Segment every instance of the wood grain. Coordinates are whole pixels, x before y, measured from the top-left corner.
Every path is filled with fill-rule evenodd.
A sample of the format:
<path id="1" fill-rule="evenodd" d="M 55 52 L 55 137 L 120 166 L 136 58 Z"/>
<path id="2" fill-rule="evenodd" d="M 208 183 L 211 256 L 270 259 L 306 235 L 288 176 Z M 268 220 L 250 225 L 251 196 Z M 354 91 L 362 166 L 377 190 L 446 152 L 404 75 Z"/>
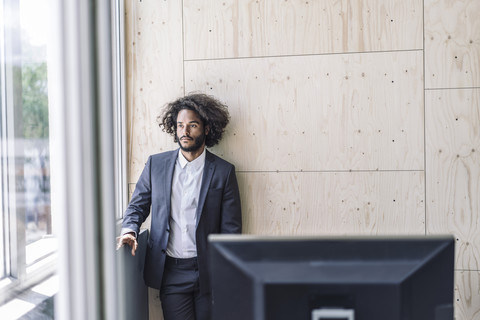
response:
<path id="1" fill-rule="evenodd" d="M 455 271 L 455 300 L 454 304 L 455 312 L 455 319 L 460 320 L 480 320 L 480 312 L 479 308 L 480 304 L 480 273 L 478 270 L 474 271 Z"/>
<path id="2" fill-rule="evenodd" d="M 185 60 L 204 59 L 311 54 L 422 49 L 422 0 L 388 0 L 382 1 L 370 0 L 358 1 L 344 0 L 340 1 L 270 0 L 226 0 L 219 2 L 208 0 L 185 0 L 184 5 L 185 45 Z"/>
<path id="3" fill-rule="evenodd" d="M 286 172 L 266 172 L 264 173 L 239 173 L 238 178 L 241 191 L 244 232 L 249 234 L 268 235 L 355 235 L 424 234 L 425 226 L 424 181 L 423 172 L 374 172 L 332 173 L 304 172 L 300 173 Z"/>
<path id="4" fill-rule="evenodd" d="M 426 124 L 427 194 L 427 232 L 432 234 L 451 233 L 457 237 L 456 255 L 456 269 L 480 270 L 480 233 L 478 227 L 480 223 L 480 89 L 450 89 L 452 90 L 426 91 Z"/>
<path id="5" fill-rule="evenodd" d="M 480 86 L 480 0 L 425 0 L 425 80 L 427 88 L 447 88 L 476 87 Z"/>

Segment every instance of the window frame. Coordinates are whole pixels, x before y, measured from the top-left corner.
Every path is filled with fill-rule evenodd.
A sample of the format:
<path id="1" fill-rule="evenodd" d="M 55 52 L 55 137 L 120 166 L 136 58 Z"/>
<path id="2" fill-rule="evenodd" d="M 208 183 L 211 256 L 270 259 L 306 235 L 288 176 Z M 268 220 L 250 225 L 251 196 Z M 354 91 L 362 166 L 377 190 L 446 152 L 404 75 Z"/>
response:
<path id="1" fill-rule="evenodd" d="M 117 221 L 123 219 L 123 214 L 128 203 L 127 161 L 127 154 L 126 150 L 127 144 L 126 125 L 126 88 L 125 47 L 125 14 L 124 1 L 120 0 L 112 0 L 112 32 L 113 79 L 114 95 L 113 93 L 114 103 L 114 114 L 115 118 L 114 125 L 114 144 L 115 162 L 116 210 L 115 214 Z"/>
<path id="2" fill-rule="evenodd" d="M 21 66 L 17 71 L 11 62 L 13 58 L 12 47 L 20 43 L 19 8 L 19 0 L 0 0 L 0 16 L 4 22 L 0 23 L 0 151 L 2 155 L 0 161 L 0 305 L 10 300 L 22 292 L 58 272 L 57 266 L 58 262 L 57 251 L 47 255 L 27 267 L 26 260 L 26 239 L 25 228 L 15 221 L 23 221 L 24 217 L 17 218 L 19 213 L 16 209 L 18 201 L 18 195 L 16 191 L 15 160 L 15 151 L 19 144 L 15 139 L 15 126 L 8 121 L 15 117 L 15 99 L 21 99 L 21 91 L 19 96 L 13 92 L 22 86 L 21 77 L 14 74 L 21 71 Z M 122 0 L 111 0 L 112 33 L 111 38 L 113 51 L 112 56 L 113 98 L 114 129 L 115 189 L 115 219 L 121 219 L 128 200 L 128 195 L 126 179 L 126 128 L 124 34 L 124 4 Z M 55 148 L 62 148 L 51 144 L 50 153 L 59 151 Z M 12 17 L 11 10 L 18 15 L 18 20 Z M 18 21 L 12 26 L 6 19 Z M 48 59 L 49 64 L 53 59 Z M 52 206 L 52 218 L 54 214 Z"/>

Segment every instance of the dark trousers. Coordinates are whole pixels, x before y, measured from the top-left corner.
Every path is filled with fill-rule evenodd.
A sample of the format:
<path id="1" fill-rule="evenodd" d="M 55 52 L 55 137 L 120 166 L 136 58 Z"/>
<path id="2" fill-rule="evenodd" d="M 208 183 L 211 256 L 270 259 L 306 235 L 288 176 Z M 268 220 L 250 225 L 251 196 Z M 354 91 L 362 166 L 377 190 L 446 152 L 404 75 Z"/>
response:
<path id="1" fill-rule="evenodd" d="M 164 318 L 166 320 L 209 320 L 211 316 L 212 303 L 211 294 L 200 294 L 199 283 L 199 276 L 197 258 L 181 259 L 173 258 L 167 256 L 160 293 Z"/>

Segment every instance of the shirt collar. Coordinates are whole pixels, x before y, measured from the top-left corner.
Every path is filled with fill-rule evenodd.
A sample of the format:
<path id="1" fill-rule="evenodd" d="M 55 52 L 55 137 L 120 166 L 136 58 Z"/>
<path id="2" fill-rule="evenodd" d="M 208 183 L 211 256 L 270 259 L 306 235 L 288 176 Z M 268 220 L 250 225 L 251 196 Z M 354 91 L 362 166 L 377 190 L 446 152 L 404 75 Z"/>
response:
<path id="1" fill-rule="evenodd" d="M 201 155 L 192 161 L 190 162 L 184 157 L 181 151 L 181 149 L 179 149 L 178 158 L 177 158 L 180 165 L 183 170 L 188 163 L 190 168 L 191 167 L 195 169 L 200 167 L 204 165 L 205 164 L 206 154 L 206 149 L 204 146 L 204 149 Z"/>

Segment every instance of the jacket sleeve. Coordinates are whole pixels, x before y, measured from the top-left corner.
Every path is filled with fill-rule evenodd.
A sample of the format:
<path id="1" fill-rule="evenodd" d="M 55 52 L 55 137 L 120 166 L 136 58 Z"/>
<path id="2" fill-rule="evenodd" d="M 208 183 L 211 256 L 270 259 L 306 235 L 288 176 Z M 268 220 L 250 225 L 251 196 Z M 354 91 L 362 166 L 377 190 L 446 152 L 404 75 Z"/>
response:
<path id="1" fill-rule="evenodd" d="M 131 199 L 125 212 L 122 224 L 122 231 L 127 229 L 139 234 L 140 227 L 150 213 L 152 195 L 151 180 L 151 156 L 150 156 L 145 166 L 137 183 Z"/>
<path id="2" fill-rule="evenodd" d="M 222 202 L 222 208 L 221 233 L 242 233 L 242 225 L 241 204 L 238 185 L 235 172 L 235 167 L 231 165 L 228 175 L 224 191 Z"/>

